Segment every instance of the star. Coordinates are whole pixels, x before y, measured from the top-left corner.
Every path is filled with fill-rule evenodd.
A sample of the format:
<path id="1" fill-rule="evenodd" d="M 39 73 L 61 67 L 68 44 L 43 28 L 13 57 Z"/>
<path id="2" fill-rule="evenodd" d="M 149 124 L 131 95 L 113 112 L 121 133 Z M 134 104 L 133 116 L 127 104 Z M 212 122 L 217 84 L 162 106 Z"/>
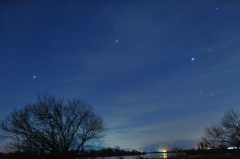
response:
<path id="1" fill-rule="evenodd" d="M 196 59 L 193 57 L 192 56 L 191 61 L 194 61 Z"/>
<path id="2" fill-rule="evenodd" d="M 35 77 L 37 76 L 33 76 L 33 79 L 37 78 Z"/>

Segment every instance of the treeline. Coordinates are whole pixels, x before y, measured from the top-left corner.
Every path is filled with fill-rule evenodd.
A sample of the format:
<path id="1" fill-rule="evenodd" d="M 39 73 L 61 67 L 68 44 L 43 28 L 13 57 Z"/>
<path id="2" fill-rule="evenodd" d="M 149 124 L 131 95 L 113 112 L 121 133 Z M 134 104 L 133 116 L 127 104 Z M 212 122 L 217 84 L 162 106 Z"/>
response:
<path id="1" fill-rule="evenodd" d="M 112 156 L 122 156 L 137 155 L 144 154 L 140 152 L 135 150 L 130 151 L 126 151 L 122 149 L 104 148 L 106 149 L 96 150 L 92 150 L 84 154 L 87 157 L 97 157 Z"/>

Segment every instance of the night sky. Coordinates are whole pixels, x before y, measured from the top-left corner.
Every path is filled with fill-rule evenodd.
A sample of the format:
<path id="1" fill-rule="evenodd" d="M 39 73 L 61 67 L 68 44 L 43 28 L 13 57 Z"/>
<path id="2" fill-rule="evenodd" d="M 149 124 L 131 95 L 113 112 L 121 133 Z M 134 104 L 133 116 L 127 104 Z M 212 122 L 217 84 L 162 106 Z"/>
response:
<path id="1" fill-rule="evenodd" d="M 183 139 L 199 139 L 203 134 L 204 128 L 218 122 L 228 108 L 239 108 L 240 96 L 240 2 L 236 0 L 132 0 L 41 0 L 30 1 L 24 0 L 1 0 L 0 5 L 0 120 L 15 109 L 23 108 L 28 102 L 36 103 L 36 92 L 45 91 L 57 95 L 62 95 L 70 99 L 74 98 L 81 99 L 93 106 L 96 113 L 103 117 L 109 129 L 108 133 L 104 140 L 104 146 L 113 147 L 117 145 L 123 148 L 139 148 L 161 141 Z"/>

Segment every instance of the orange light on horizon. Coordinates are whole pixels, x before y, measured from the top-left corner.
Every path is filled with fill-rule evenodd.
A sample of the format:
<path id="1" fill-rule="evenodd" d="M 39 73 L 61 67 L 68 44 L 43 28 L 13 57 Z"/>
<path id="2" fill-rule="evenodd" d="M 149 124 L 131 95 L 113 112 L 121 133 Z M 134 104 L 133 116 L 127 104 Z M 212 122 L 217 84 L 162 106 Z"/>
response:
<path id="1" fill-rule="evenodd" d="M 161 151 L 164 153 L 168 152 L 167 151 L 165 148 Z"/>
<path id="2" fill-rule="evenodd" d="M 167 151 L 164 147 L 162 150 L 158 150 L 158 152 L 163 153 L 167 153 Z"/>

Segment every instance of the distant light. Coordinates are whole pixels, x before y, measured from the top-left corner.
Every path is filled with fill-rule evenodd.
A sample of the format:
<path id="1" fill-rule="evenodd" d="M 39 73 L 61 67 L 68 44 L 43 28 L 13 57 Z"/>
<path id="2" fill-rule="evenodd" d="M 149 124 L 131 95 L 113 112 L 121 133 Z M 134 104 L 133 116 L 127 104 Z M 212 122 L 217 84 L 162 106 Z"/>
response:
<path id="1" fill-rule="evenodd" d="M 216 8 L 217 11 L 219 8 Z"/>
<path id="2" fill-rule="evenodd" d="M 36 77 L 37 76 L 33 76 L 34 80 Z"/>
<path id="3" fill-rule="evenodd" d="M 237 149 L 237 147 L 229 147 L 226 149 Z"/>
<path id="4" fill-rule="evenodd" d="M 118 40 L 116 40 L 116 43 L 118 43 Z"/>
<path id="5" fill-rule="evenodd" d="M 165 149 L 163 149 L 162 152 L 165 153 L 168 151 Z"/>
<path id="6" fill-rule="evenodd" d="M 157 151 L 161 153 L 166 153 L 167 151 L 165 148 L 164 149 Z"/>
<path id="7" fill-rule="evenodd" d="M 192 56 L 191 61 L 194 61 L 196 59 L 193 57 Z"/>

